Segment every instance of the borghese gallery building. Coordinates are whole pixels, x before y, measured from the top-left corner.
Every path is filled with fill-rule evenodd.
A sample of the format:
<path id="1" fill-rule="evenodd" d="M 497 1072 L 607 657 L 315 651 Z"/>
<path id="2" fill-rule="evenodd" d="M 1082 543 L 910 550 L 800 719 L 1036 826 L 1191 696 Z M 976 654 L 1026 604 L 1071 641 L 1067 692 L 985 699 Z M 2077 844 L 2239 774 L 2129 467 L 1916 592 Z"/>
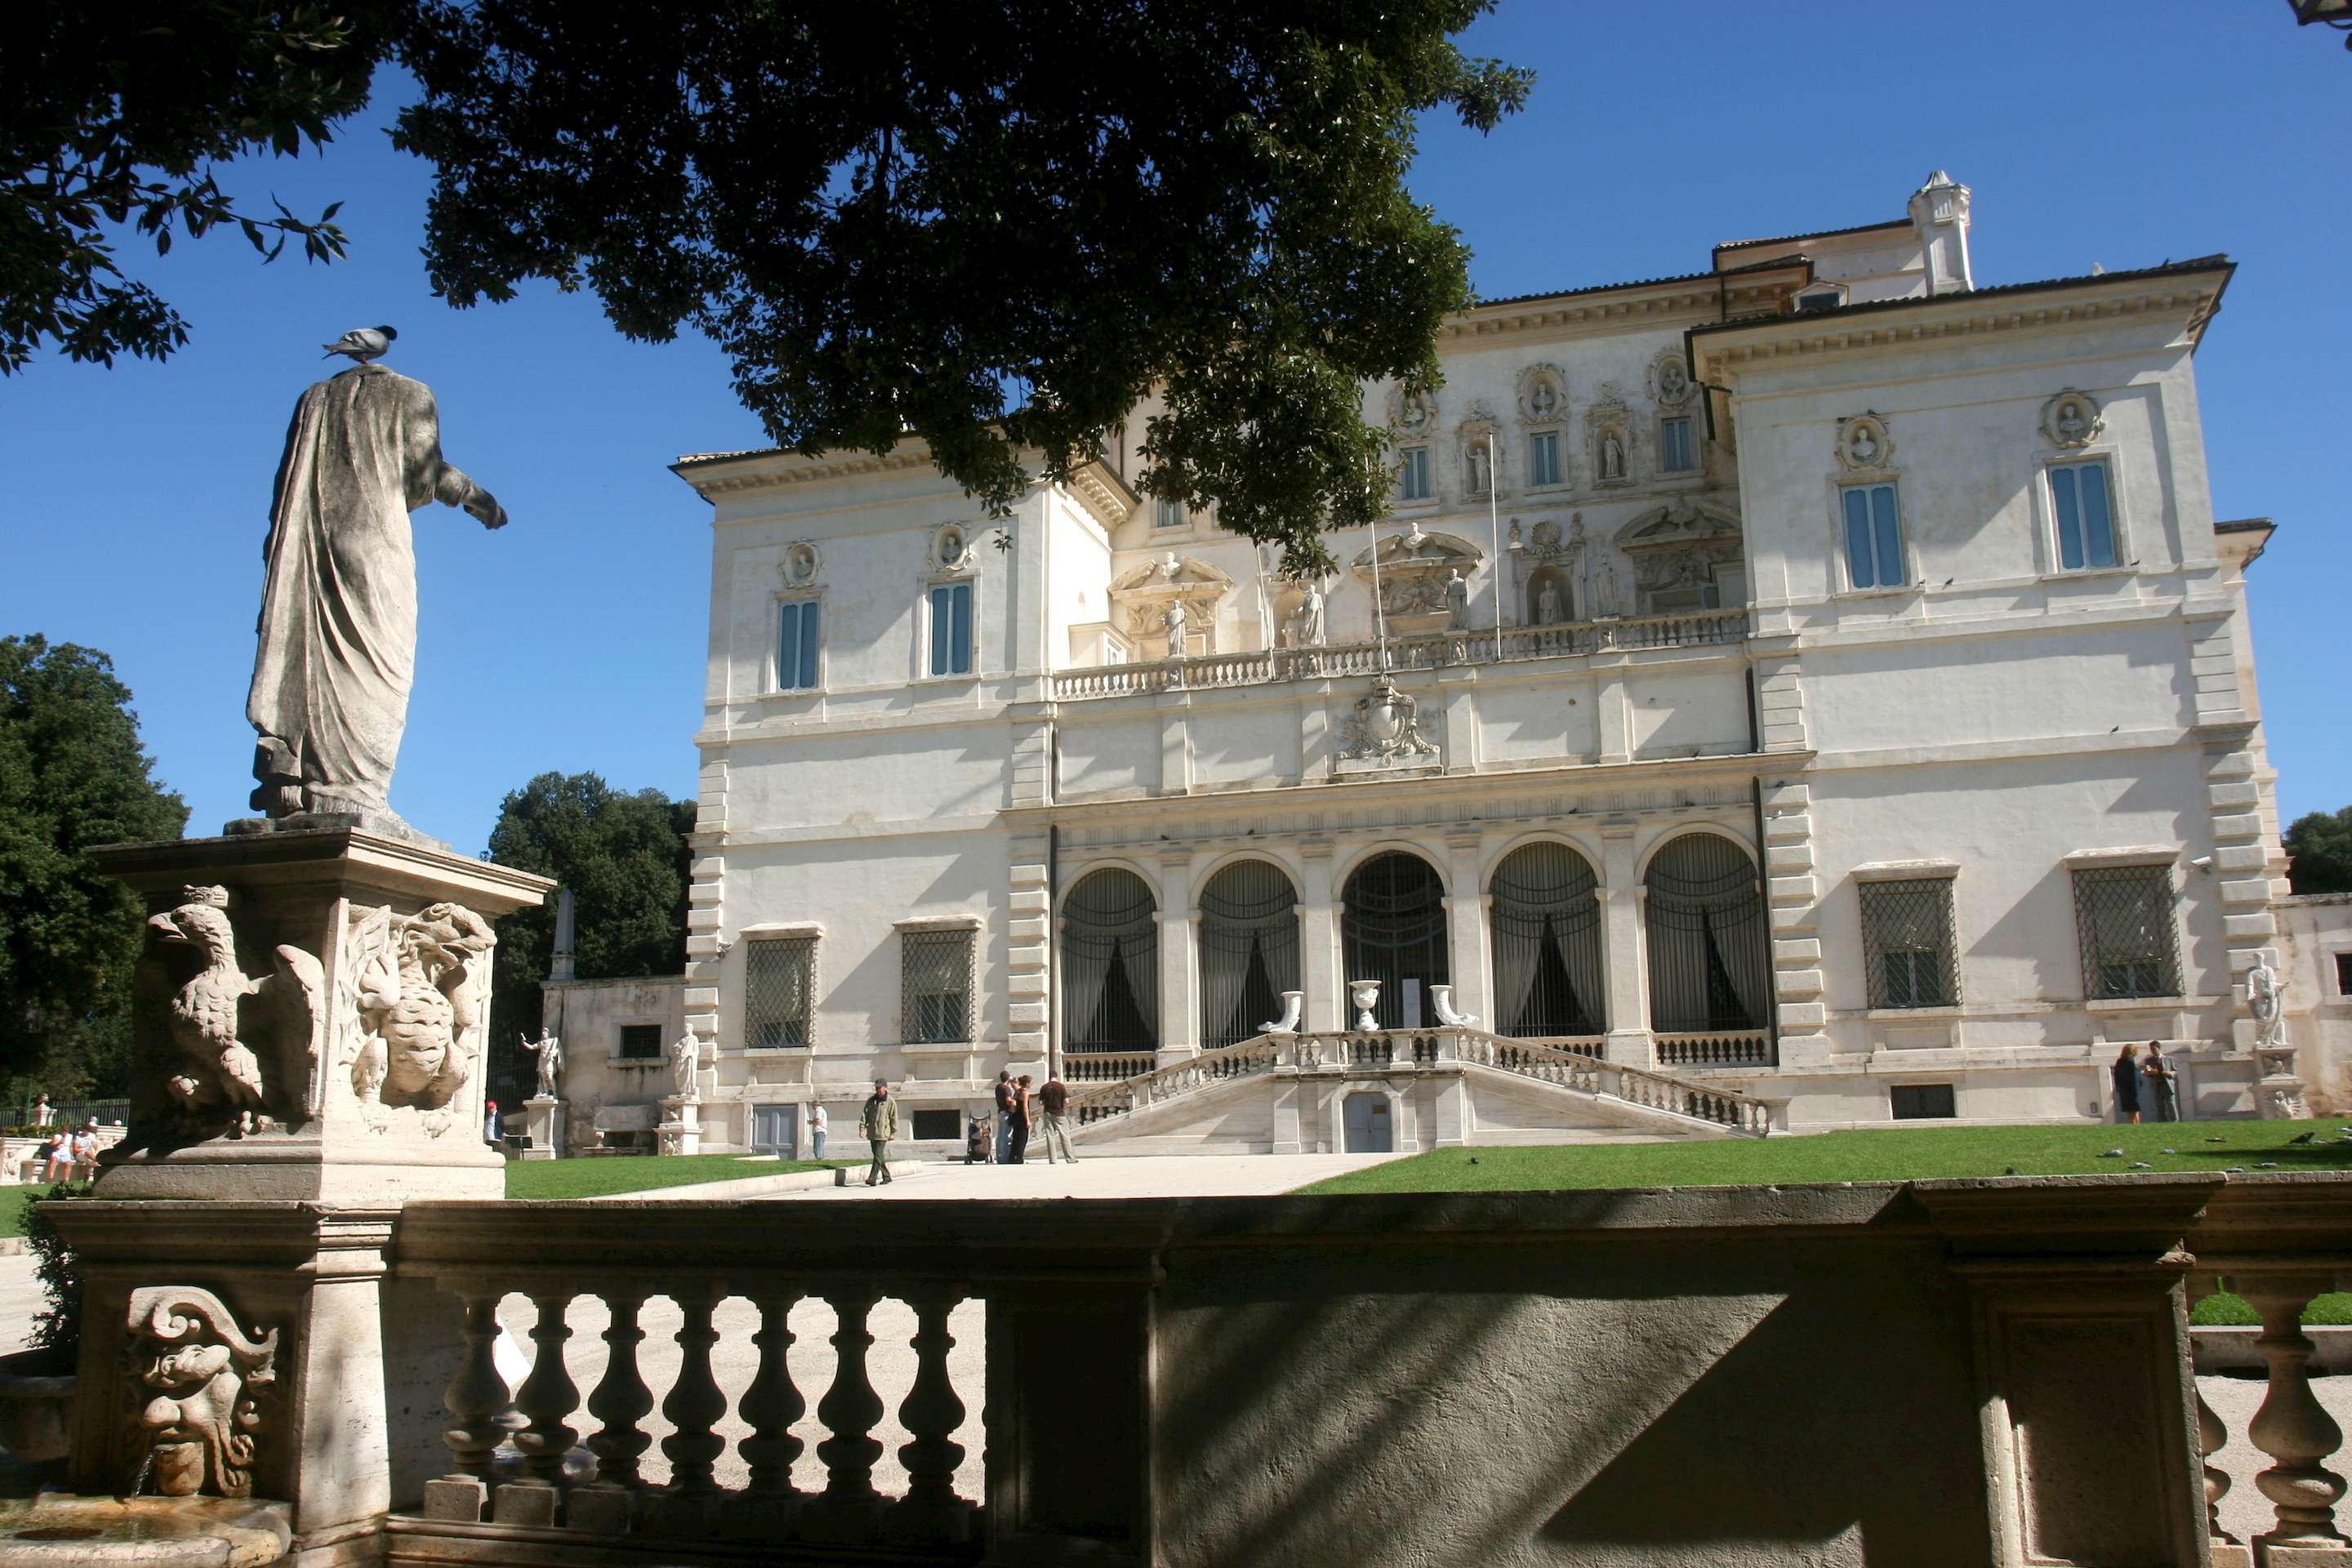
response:
<path id="1" fill-rule="evenodd" d="M 649 1130 L 680 1031 L 699 1037 L 702 1145 L 803 1149 L 810 1104 L 851 1110 L 877 1076 L 895 1084 L 919 1149 L 958 1143 L 999 1070 L 1059 1070 L 1082 1089 L 1235 1054 L 1284 1022 L 1300 1035 L 1405 1034 L 1460 1018 L 1547 1061 L 1578 1056 L 1761 1100 L 1778 1127 L 2085 1119 L 2109 1114 L 2106 1066 L 2124 1041 L 2165 1040 L 2194 1115 L 2257 1110 L 2240 977 L 2279 942 L 2273 900 L 2284 886 L 2242 578 L 2272 525 L 2212 516 L 2194 363 L 2233 269 L 2226 258 L 1981 287 L 1972 272 L 1969 190 L 1938 172 L 1887 222 L 1717 246 L 1702 271 L 1480 303 L 1443 331 L 1444 386 L 1424 399 L 1368 384 L 1364 416 L 1395 432 L 1394 510 L 1375 528 L 1333 537 L 1336 575 L 1297 582 L 1252 544 L 1136 485 L 1149 402 L 1071 484 L 1035 487 L 1010 519 L 991 521 L 910 443 L 887 457 L 748 451 L 685 458 L 676 470 L 710 508 L 710 613 L 688 973 L 667 980 L 551 982 L 547 1014 L 567 1040 L 573 1142 Z M 1271 1151 L 1607 1135 L 1591 1099 L 1480 1071 L 1423 1081 L 1342 1052 L 1357 1087 L 1192 1079 L 1162 1105 L 1087 1128 L 1145 1147 Z"/>

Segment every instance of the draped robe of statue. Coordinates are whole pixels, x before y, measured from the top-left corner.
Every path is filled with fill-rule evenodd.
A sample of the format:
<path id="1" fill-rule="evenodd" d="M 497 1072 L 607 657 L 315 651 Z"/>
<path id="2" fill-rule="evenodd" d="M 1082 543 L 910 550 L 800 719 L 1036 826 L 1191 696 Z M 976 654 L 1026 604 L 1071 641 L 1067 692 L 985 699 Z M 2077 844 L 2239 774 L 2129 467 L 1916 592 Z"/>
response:
<path id="1" fill-rule="evenodd" d="M 431 500 L 463 508 L 491 528 L 506 518 L 490 495 L 441 457 L 435 402 L 425 384 L 376 365 L 362 364 L 311 386 L 301 396 L 290 426 L 277 480 L 248 718 L 258 733 L 254 805 L 273 818 L 302 812 L 356 813 L 391 820 L 387 791 L 404 731 L 415 663 L 417 595 L 409 512 Z"/>

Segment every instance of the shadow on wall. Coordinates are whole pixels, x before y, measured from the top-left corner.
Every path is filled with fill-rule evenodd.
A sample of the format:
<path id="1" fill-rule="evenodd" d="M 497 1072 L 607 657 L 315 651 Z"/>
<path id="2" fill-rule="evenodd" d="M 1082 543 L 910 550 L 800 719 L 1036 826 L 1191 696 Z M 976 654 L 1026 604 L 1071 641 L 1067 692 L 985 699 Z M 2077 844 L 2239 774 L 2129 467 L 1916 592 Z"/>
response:
<path id="1" fill-rule="evenodd" d="M 1486 1258 L 1454 1248 L 1281 1258 L 1210 1251 L 1172 1258 L 1161 1316 L 1161 1496 L 1188 1499 L 1180 1516 L 1160 1520 L 1169 1561 L 1208 1568 L 1420 1563 L 1638 1564 L 1757 1563 L 1980 1564 L 1991 1558 L 1966 1306 L 1929 1258 L 1906 1245 L 1834 1262 L 1736 1241 L 1636 1260 L 1606 1245 Z M 1713 1294 L 1684 1295 L 1696 1274 L 1714 1278 Z"/>

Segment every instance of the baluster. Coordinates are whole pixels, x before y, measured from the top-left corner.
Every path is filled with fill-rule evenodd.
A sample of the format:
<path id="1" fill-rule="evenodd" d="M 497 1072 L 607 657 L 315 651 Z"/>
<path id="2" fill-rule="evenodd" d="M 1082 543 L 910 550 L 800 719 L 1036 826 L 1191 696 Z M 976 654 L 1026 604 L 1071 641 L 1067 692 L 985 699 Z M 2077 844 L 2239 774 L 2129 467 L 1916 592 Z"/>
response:
<path id="1" fill-rule="evenodd" d="M 872 1466 L 885 1449 L 869 1433 L 885 1411 L 882 1402 L 869 1383 L 866 1357 L 875 1339 L 866 1325 L 880 1293 L 871 1289 L 845 1289 L 824 1295 L 838 1316 L 831 1342 L 836 1351 L 835 1378 L 818 1404 L 818 1415 L 830 1434 L 816 1444 L 816 1451 L 827 1468 L 827 1482 L 823 1493 L 812 1507 L 826 1539 L 842 1542 L 865 1540 L 873 1533 L 884 1501 L 871 1485 Z"/>
<path id="2" fill-rule="evenodd" d="M 918 1373 L 899 1409 L 898 1419 L 911 1438 L 897 1451 L 909 1479 L 907 1495 L 893 1511 L 893 1533 L 910 1540 L 961 1542 L 969 1536 L 973 1505 L 955 1494 L 954 1478 L 966 1450 L 951 1439 L 967 1412 L 948 1374 L 947 1358 L 955 1342 L 948 1330 L 949 1314 L 961 1299 L 961 1292 L 945 1287 L 929 1287 L 907 1297 L 918 1319 L 917 1331 L 908 1342 L 918 1354 Z"/>
<path id="3" fill-rule="evenodd" d="M 550 1483 L 562 1482 L 563 1464 L 579 1434 L 565 1420 L 579 1405 L 579 1393 L 564 1364 L 563 1349 L 572 1332 L 565 1320 L 572 1295 L 570 1291 L 530 1294 L 537 1316 L 530 1333 L 534 1347 L 533 1366 L 516 1393 L 516 1401 L 529 1426 L 515 1435 L 514 1443 L 530 1479 Z"/>
<path id="4" fill-rule="evenodd" d="M 2346 1480 L 2319 1463 L 2340 1446 L 2343 1433 L 2310 1391 L 2308 1365 L 2315 1346 L 2301 1331 L 2301 1316 L 2312 1295 L 2326 1287 L 2326 1280 L 2256 1276 L 2243 1283 L 2242 1292 L 2260 1314 L 2263 1329 L 2255 1344 L 2269 1363 L 2270 1378 L 2264 1401 L 2248 1426 L 2251 1442 L 2277 1462 L 2255 1476 L 2256 1488 L 2275 1506 L 2276 1529 L 2256 1539 L 2268 1546 L 2342 1546 L 2347 1539 L 2333 1522 L 2334 1505 L 2347 1491 Z"/>
<path id="5" fill-rule="evenodd" d="M 598 1483 L 634 1489 L 641 1484 L 640 1458 L 652 1441 L 640 1424 L 654 1407 L 653 1396 L 638 1368 L 637 1348 L 646 1336 L 637 1321 L 646 1295 L 643 1290 L 623 1288 L 605 1292 L 611 1318 L 602 1338 L 608 1350 L 604 1370 L 586 1405 L 601 1426 L 587 1440 L 587 1447 L 598 1457 Z"/>
<path id="6" fill-rule="evenodd" d="M 511 1403 L 509 1391 L 496 1364 L 495 1345 L 500 1331 L 496 1312 L 500 1292 L 479 1287 L 460 1291 L 467 1313 L 462 1332 L 466 1346 L 462 1363 L 445 1391 L 445 1406 L 457 1421 L 444 1432 L 444 1439 L 452 1451 L 457 1476 L 490 1482 L 496 1448 L 526 1422 Z"/>
<path id="7" fill-rule="evenodd" d="M 753 1433 L 738 1446 L 749 1467 L 748 1490 L 756 1497 L 793 1494 L 792 1466 L 805 1446 L 791 1429 L 806 1409 L 805 1400 L 793 1382 L 786 1355 L 795 1338 L 789 1326 L 789 1314 L 803 1294 L 770 1289 L 754 1298 L 761 1323 L 752 1339 L 760 1352 L 758 1368 L 739 1405 L 739 1413 Z"/>
<path id="8" fill-rule="evenodd" d="M 671 1494 L 681 1499 L 700 1499 L 717 1491 L 713 1465 L 727 1445 L 711 1428 L 726 1413 L 726 1400 L 711 1372 L 710 1352 L 718 1338 L 712 1321 L 716 1301 L 715 1287 L 708 1285 L 672 1293 L 684 1319 L 675 1339 L 683 1352 L 678 1376 L 660 1407 L 676 1430 L 661 1440 L 661 1449 L 672 1465 Z"/>
<path id="9" fill-rule="evenodd" d="M 2235 1539 L 2222 1531 L 2218 1517 L 2218 1504 L 2232 1485 L 2231 1477 L 2211 1463 L 2211 1456 L 2227 1443 L 2226 1426 L 2199 1392 L 2195 1394 L 2207 1510 L 2209 1536 L 2215 1544 L 2235 1544 Z"/>

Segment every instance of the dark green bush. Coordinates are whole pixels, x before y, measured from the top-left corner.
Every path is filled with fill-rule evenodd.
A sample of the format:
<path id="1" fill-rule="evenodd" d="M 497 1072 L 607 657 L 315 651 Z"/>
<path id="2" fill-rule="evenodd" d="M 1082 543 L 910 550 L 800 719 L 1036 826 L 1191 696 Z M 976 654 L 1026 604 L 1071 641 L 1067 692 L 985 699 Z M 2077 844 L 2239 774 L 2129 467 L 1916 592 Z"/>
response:
<path id="1" fill-rule="evenodd" d="M 36 1274 L 47 1300 L 47 1306 L 34 1315 L 28 1336 L 28 1347 L 70 1352 L 79 1343 L 83 1293 L 72 1250 L 42 1209 L 36 1204 L 25 1211 L 24 1228 L 27 1247 L 37 1258 Z M 87 1195 L 88 1189 L 58 1183 L 45 1195 L 47 1200 L 75 1199 Z"/>

